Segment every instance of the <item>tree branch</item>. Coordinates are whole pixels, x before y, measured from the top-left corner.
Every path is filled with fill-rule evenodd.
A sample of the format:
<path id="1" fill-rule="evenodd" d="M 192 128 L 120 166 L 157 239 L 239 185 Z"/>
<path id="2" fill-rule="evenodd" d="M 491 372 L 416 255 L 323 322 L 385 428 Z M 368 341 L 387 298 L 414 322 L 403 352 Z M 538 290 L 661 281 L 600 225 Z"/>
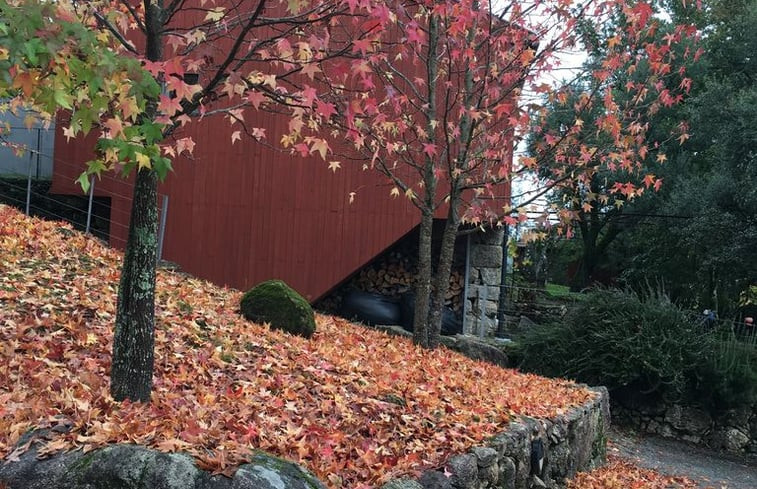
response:
<path id="1" fill-rule="evenodd" d="M 97 19 L 98 25 L 104 27 L 113 34 L 116 39 L 130 52 L 136 55 L 140 54 L 138 50 L 105 18 L 98 12 L 96 10 L 94 13 L 95 18 Z"/>

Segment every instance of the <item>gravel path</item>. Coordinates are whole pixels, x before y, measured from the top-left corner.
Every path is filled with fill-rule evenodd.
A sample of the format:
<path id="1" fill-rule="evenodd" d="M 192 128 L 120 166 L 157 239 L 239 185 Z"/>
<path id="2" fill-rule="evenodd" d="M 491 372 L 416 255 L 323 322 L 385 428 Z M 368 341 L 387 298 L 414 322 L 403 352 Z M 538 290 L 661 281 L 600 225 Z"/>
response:
<path id="1" fill-rule="evenodd" d="M 717 489 L 757 489 L 757 458 L 725 454 L 701 448 L 693 445 L 667 439 L 633 433 L 613 428 L 610 434 L 609 452 L 627 459 L 642 467 L 654 469 L 664 474 L 686 476 L 698 482 L 701 488 L 711 487 Z"/>

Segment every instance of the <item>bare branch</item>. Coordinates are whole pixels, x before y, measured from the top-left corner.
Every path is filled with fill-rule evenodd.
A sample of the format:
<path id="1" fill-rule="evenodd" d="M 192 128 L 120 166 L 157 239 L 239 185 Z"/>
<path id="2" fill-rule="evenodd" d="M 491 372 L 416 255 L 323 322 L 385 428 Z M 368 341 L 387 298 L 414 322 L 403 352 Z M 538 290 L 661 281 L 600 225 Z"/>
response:
<path id="1" fill-rule="evenodd" d="M 95 11 L 94 14 L 95 18 L 97 19 L 98 25 L 105 28 L 113 34 L 113 35 L 119 42 L 122 45 L 130 52 L 136 55 L 140 54 L 138 50 L 105 18 L 100 13 Z"/>

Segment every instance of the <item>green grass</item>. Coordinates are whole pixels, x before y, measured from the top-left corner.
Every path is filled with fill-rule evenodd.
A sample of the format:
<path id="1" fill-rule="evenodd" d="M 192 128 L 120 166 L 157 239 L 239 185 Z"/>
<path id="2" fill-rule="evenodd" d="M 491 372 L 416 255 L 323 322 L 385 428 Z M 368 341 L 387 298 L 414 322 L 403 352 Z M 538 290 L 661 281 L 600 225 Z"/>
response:
<path id="1" fill-rule="evenodd" d="M 575 292 L 571 292 L 569 286 L 560 285 L 552 283 L 546 283 L 546 292 L 550 297 L 560 299 L 579 299 L 583 297 L 582 294 Z"/>

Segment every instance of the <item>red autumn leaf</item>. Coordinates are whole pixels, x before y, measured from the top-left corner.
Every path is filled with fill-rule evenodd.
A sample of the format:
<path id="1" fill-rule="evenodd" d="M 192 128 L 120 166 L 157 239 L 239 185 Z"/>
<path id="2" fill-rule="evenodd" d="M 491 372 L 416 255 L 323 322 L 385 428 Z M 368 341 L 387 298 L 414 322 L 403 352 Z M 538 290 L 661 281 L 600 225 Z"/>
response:
<path id="1" fill-rule="evenodd" d="M 180 100 L 191 100 L 194 95 L 202 90 L 201 85 L 191 85 L 185 82 L 183 79 L 176 76 L 168 76 L 166 83 L 168 90 L 174 92 L 174 96 Z"/>
<path id="2" fill-rule="evenodd" d="M 33 92 L 37 81 L 37 77 L 34 73 L 28 72 L 21 72 L 15 76 L 13 83 L 13 88 L 20 88 L 26 97 L 30 96 Z"/>
<path id="3" fill-rule="evenodd" d="M 182 110 L 181 104 L 178 98 L 173 98 L 164 94 L 163 93 L 160 97 L 158 105 L 158 110 L 163 113 L 169 116 L 173 116 L 174 115 Z"/>
<path id="4" fill-rule="evenodd" d="M 261 104 L 266 100 L 265 95 L 261 92 L 255 90 L 251 90 L 247 92 L 247 101 L 251 103 L 255 109 L 259 109 Z"/>
<path id="5" fill-rule="evenodd" d="M 336 108 L 334 104 L 330 103 L 323 102 L 319 100 L 316 103 L 316 112 L 327 120 L 334 114 L 336 113 Z"/>

